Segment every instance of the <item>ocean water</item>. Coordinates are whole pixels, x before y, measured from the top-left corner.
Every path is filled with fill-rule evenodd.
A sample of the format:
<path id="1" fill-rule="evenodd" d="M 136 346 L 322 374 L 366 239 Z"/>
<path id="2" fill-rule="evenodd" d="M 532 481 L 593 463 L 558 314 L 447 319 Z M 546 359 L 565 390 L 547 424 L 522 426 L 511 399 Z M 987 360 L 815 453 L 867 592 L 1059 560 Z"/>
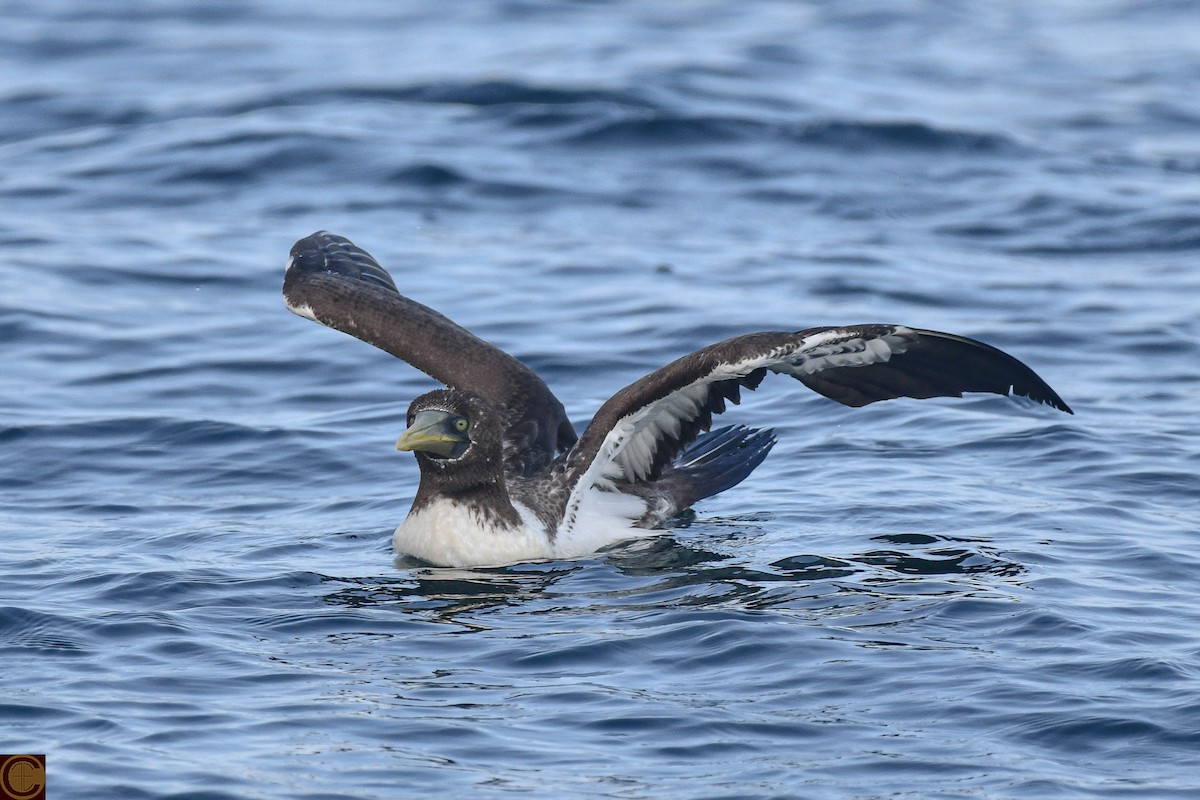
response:
<path id="1" fill-rule="evenodd" d="M 0 752 L 47 752 L 51 798 L 155 798 L 1195 798 L 1200 790 L 1200 6 L 1187 2 L 687 2 L 167 2 L 7 2 L 0 68 Z M 405 293 L 437 308 L 535 367 L 581 424 L 615 390 L 672 358 L 734 333 L 832 323 L 891 321 L 980 337 L 1031 364 L 1076 410 L 1075 417 L 994 396 L 843 408 L 783 379 L 770 380 L 721 420 L 775 428 L 781 442 L 748 482 L 701 505 L 663 536 L 580 560 L 480 570 L 423 569 L 396 560 L 389 541 L 416 488 L 416 465 L 391 449 L 409 400 L 433 384 L 391 356 L 287 313 L 278 294 L 289 246 L 317 228 L 351 237 L 388 267 Z"/>

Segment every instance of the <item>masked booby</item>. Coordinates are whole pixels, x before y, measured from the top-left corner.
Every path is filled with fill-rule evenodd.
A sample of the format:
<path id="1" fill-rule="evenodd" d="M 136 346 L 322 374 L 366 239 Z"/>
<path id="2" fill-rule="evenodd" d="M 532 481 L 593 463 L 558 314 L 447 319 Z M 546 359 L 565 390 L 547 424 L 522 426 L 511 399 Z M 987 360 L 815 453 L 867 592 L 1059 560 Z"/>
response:
<path id="1" fill-rule="evenodd" d="M 786 374 L 826 397 L 853 408 L 892 398 L 960 397 L 967 391 L 1019 395 L 1073 414 L 1059 395 L 1026 365 L 1001 350 L 966 337 L 892 324 L 865 324 L 750 333 L 721 341 L 678 359 L 623 388 L 603 404 L 578 438 L 560 402 L 532 369 L 433 310 L 402 295 L 390 275 L 370 255 L 345 238 L 321 231 L 299 240 L 291 250 L 282 289 L 286 305 L 294 313 L 356 337 L 411 364 L 447 387 L 416 397 L 407 411 L 407 426 L 395 448 L 414 453 L 421 474 L 410 512 L 392 537 L 396 551 L 439 566 L 499 566 L 525 561 L 581 557 L 612 543 L 642 535 L 698 501 L 736 485 L 761 463 L 775 442 L 772 431 L 731 426 L 707 433 L 714 416 L 740 400 L 740 389 L 755 389 L 768 373 Z"/>

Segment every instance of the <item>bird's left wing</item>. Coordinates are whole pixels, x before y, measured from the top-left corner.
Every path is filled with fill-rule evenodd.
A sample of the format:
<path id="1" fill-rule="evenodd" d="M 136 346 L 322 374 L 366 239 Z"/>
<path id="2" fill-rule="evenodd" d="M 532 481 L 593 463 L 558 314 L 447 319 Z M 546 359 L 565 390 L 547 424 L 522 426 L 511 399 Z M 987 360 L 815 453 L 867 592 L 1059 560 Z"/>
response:
<path id="1" fill-rule="evenodd" d="M 369 254 L 345 238 L 321 231 L 299 240 L 293 247 L 282 287 L 286 306 L 294 313 L 356 337 L 403 360 L 447 386 L 474 392 L 496 407 L 503 417 L 506 465 L 519 474 L 529 474 L 548 464 L 556 451 L 565 450 L 577 439 L 562 405 L 538 375 L 520 361 L 466 330 L 441 314 L 400 294 L 392 277 Z"/>
<path id="2" fill-rule="evenodd" d="M 1022 395 L 1072 414 L 1068 406 L 1032 369 L 1005 352 L 967 337 L 895 325 L 869 324 L 785 332 L 759 332 L 731 338 L 682 357 L 631 384 L 604 403 L 567 457 L 565 471 L 572 488 L 565 515 L 570 518 L 582 492 L 596 484 L 657 480 L 666 465 L 712 423 L 712 415 L 725 411 L 725 401 L 739 402 L 741 388 L 756 389 L 768 371 L 790 375 L 817 392 L 846 405 L 855 406 L 901 397 L 922 398 L 957 396 L 970 391 Z"/>

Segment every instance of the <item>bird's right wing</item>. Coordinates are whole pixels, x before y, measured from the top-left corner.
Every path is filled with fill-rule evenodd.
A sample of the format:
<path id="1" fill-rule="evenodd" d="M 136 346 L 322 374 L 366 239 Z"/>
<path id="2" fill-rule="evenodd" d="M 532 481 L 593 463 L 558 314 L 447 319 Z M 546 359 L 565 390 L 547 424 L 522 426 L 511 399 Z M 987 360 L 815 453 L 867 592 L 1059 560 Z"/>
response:
<path id="1" fill-rule="evenodd" d="M 322 231 L 298 240 L 292 249 L 284 280 L 283 293 L 286 305 L 294 313 L 356 337 L 403 360 L 447 386 L 477 393 L 499 410 L 505 422 L 505 464 L 518 474 L 530 474 L 547 465 L 558 451 L 567 449 L 577 439 L 562 405 L 538 375 L 515 358 L 479 338 L 441 314 L 400 294 L 392 277 L 369 254 L 345 238 Z"/>

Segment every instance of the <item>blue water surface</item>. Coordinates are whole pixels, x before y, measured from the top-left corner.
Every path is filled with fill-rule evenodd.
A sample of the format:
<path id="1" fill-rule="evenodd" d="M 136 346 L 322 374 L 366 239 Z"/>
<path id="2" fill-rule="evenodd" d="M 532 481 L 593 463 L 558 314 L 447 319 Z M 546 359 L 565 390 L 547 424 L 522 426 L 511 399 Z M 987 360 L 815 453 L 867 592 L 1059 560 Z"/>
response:
<path id="1" fill-rule="evenodd" d="M 0 752 L 47 752 L 53 798 L 1029 798 L 1197 798 L 1200 781 L 1200 5 L 1169 0 L 962 2 L 574 2 L 49 1 L 7 3 L 0 47 Z M 722 420 L 775 428 L 781 442 L 748 482 L 703 504 L 665 535 L 581 560 L 478 570 L 427 569 L 396 561 L 389 541 L 417 486 L 414 462 L 391 449 L 409 400 L 433 384 L 392 357 L 285 312 L 278 291 L 291 242 L 320 228 L 348 236 L 380 258 L 405 293 L 438 309 L 537 368 L 581 425 L 613 391 L 676 356 L 742 331 L 870 321 L 897 322 L 980 337 L 1030 363 L 1076 410 L 1076 416 L 993 396 L 844 408 L 776 377 Z"/>

